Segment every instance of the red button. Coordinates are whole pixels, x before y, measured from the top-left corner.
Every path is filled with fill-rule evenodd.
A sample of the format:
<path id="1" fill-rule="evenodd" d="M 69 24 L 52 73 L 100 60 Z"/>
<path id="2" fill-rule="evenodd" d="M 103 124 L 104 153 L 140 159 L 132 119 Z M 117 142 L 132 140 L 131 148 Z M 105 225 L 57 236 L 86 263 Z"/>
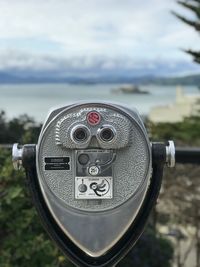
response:
<path id="1" fill-rule="evenodd" d="M 91 125 L 96 125 L 100 123 L 101 117 L 99 113 L 97 112 L 92 112 L 94 111 L 90 112 L 87 114 L 87 122 Z"/>

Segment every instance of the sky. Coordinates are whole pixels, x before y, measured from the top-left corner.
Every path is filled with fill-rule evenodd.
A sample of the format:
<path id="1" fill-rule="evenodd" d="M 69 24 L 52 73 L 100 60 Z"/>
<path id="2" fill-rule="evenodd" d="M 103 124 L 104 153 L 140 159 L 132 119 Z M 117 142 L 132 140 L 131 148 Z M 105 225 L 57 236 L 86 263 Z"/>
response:
<path id="1" fill-rule="evenodd" d="M 11 70 L 30 70 L 38 72 L 43 71 L 56 71 L 62 74 L 79 72 L 96 71 L 100 70 L 112 72 L 118 70 L 143 71 L 151 70 L 155 73 L 162 66 L 170 74 L 181 74 L 200 71 L 199 65 L 193 63 L 190 56 L 186 55 L 181 49 L 185 48 L 200 49 L 200 36 L 191 28 L 180 21 L 170 13 L 173 10 L 192 18 L 193 14 L 179 6 L 175 0 L 146 0 L 141 1 L 135 0 L 14 0 L 0 0 L 0 71 Z"/>

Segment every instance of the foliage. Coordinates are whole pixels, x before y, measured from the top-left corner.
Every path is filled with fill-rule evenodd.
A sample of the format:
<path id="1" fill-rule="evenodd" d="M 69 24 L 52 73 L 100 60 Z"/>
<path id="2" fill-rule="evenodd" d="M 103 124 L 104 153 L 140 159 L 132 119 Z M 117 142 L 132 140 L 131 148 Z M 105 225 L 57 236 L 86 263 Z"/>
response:
<path id="1" fill-rule="evenodd" d="M 157 234 L 155 236 L 155 232 L 149 227 L 141 237 L 137 244 L 125 258 L 119 263 L 118 267 L 129 267 L 133 266 L 140 267 L 169 267 L 171 266 L 171 262 L 173 255 L 173 249 L 171 243 L 166 239 Z"/>
<path id="2" fill-rule="evenodd" d="M 151 122 L 147 123 L 152 140 L 156 141 L 158 140 L 163 141 L 167 141 L 171 139 L 173 136 L 173 140 L 174 140 L 176 145 L 200 146 L 200 139 L 199 135 L 200 131 L 200 116 L 198 115 L 186 118 L 181 122 L 173 123 L 161 123 L 155 124 Z"/>
<path id="3" fill-rule="evenodd" d="M 0 153 L 0 228 L 0 267 L 28 267 L 26 266 L 34 267 L 53 267 L 74 266 L 67 262 L 63 256 L 49 239 L 43 229 L 33 206 L 25 184 L 25 175 L 22 171 L 18 172 L 14 172 L 11 162 L 11 153 L 1 148 Z"/>
<path id="4" fill-rule="evenodd" d="M 41 127 L 41 125 L 36 124 L 33 119 L 27 116 L 28 115 L 23 115 L 18 118 L 13 118 L 12 120 L 8 121 L 7 122 L 6 116 L 4 111 L 0 111 L 0 143 L 5 143 L 3 144 L 10 143 L 18 142 L 21 143 L 36 143 L 38 138 Z"/>
<path id="5" fill-rule="evenodd" d="M 173 14 L 185 23 L 193 27 L 199 34 L 200 32 L 200 0 L 193 0 L 187 1 L 189 0 L 186 0 L 182 1 L 177 1 L 180 5 L 189 10 L 192 12 L 195 18 L 194 20 L 186 18 L 185 17 L 175 12 L 173 12 Z M 194 61 L 200 64 L 200 51 L 196 51 L 192 50 L 188 49 L 190 50 L 185 50 L 187 53 L 193 56 Z"/>

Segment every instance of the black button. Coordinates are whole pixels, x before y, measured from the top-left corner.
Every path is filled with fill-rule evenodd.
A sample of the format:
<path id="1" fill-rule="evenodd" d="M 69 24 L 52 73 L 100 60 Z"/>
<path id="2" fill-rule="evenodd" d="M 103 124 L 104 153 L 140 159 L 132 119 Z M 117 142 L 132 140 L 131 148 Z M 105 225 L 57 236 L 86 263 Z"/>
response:
<path id="1" fill-rule="evenodd" d="M 89 162 L 89 158 L 88 154 L 82 153 L 84 154 L 80 154 L 78 158 L 78 160 L 81 165 L 85 165 Z"/>

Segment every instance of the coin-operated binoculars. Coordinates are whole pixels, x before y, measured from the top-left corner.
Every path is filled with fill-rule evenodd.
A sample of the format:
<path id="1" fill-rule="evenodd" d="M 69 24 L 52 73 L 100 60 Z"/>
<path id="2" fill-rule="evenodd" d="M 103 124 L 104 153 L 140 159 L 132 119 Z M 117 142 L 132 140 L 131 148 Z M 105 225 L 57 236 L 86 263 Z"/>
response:
<path id="1" fill-rule="evenodd" d="M 148 138 L 147 133 L 138 112 L 116 104 L 100 102 L 96 103 L 80 103 L 53 110 L 49 115 L 42 129 L 37 145 L 26 145 L 19 147 L 16 143 L 13 148 L 13 160 L 15 168 L 19 168 L 22 164 L 25 169 L 29 186 L 35 206 L 48 233 L 66 255 L 78 266 L 114 266 L 128 251 L 137 241 L 144 229 L 145 224 L 158 196 L 161 184 L 163 169 L 165 164 L 172 168 L 175 164 L 175 150 L 172 140 L 168 144 L 160 143 L 151 143 Z"/>

